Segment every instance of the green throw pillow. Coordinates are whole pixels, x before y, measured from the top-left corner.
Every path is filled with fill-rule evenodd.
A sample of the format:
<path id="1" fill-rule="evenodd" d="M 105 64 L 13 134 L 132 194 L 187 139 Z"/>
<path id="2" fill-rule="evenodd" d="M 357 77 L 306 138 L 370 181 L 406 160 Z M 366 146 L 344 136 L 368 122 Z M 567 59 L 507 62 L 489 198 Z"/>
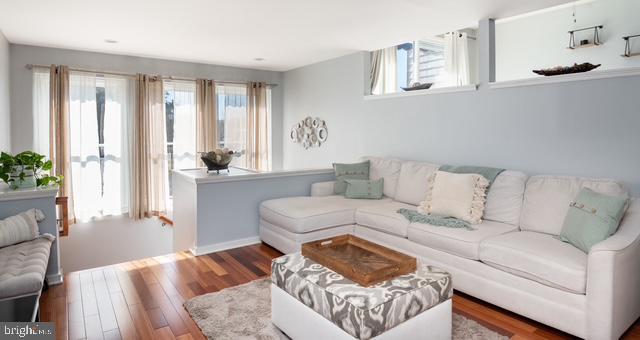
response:
<path id="1" fill-rule="evenodd" d="M 347 198 L 358 199 L 381 199 L 383 195 L 383 178 L 376 180 L 346 179 L 347 187 L 345 195 Z"/>
<path id="2" fill-rule="evenodd" d="M 347 184 L 345 180 L 350 179 L 358 179 L 369 180 L 369 173 L 370 161 L 366 161 L 361 163 L 350 164 L 346 164 L 334 163 L 333 166 L 335 172 L 336 182 L 335 180 L 334 190 L 335 194 L 339 194 L 344 195 L 347 188 Z"/>
<path id="3" fill-rule="evenodd" d="M 624 197 L 617 197 L 600 194 L 584 187 L 577 196 L 574 202 L 571 202 L 569 210 L 566 216 L 560 236 L 561 240 L 569 243 L 587 253 L 593 245 L 608 238 L 615 233 L 624 214 L 627 206 L 628 200 Z"/>

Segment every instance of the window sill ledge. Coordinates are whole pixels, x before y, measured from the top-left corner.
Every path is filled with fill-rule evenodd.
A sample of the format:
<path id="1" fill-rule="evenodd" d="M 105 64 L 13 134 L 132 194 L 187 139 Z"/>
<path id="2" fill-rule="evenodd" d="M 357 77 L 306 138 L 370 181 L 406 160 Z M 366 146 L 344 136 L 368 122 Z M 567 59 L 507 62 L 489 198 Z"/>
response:
<path id="1" fill-rule="evenodd" d="M 0 188 L 0 202 L 16 200 L 33 199 L 48 197 L 55 197 L 58 192 L 58 187 L 42 187 L 30 189 L 23 189 L 13 190 L 6 187 L 2 187 L 4 188 Z"/>
<path id="2" fill-rule="evenodd" d="M 608 70 L 596 71 L 581 73 L 562 75 L 546 77 L 542 76 L 538 77 L 512 80 L 493 82 L 488 84 L 490 89 L 495 89 L 515 87 L 531 86 L 569 82 L 591 80 L 611 78 L 634 76 L 640 75 L 640 67 L 634 68 L 614 69 Z"/>
<path id="3" fill-rule="evenodd" d="M 476 91 L 477 87 L 476 83 L 471 85 L 460 86 L 452 87 L 447 87 L 428 89 L 411 91 L 394 93 L 378 95 L 365 95 L 363 100 L 374 100 L 395 98 L 428 95 L 449 93 Z"/>

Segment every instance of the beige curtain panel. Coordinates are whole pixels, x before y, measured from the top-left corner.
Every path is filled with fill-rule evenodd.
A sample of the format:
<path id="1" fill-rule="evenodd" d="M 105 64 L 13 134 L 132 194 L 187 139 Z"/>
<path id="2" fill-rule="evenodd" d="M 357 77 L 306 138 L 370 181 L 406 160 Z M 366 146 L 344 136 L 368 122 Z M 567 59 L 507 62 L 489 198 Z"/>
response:
<path id="1" fill-rule="evenodd" d="M 50 155 L 53 165 L 52 173 L 58 176 L 64 176 L 63 182 L 59 190 L 59 195 L 68 197 L 68 214 L 70 223 L 75 223 L 75 216 L 73 206 L 72 188 L 71 165 L 70 153 L 69 114 L 70 109 L 69 102 L 69 70 L 67 66 L 50 65 L 49 105 L 50 123 Z"/>
<path id="2" fill-rule="evenodd" d="M 166 156 L 166 143 L 165 114 L 163 96 L 163 82 L 156 76 L 137 74 L 136 107 L 134 115 L 132 174 L 131 186 L 132 194 L 129 212 L 130 218 L 139 219 L 165 213 L 168 194 L 168 184 Z"/>
<path id="3" fill-rule="evenodd" d="M 250 82 L 247 86 L 247 148 L 246 152 L 247 162 L 247 167 L 254 170 L 263 171 L 270 170 L 269 160 L 270 144 L 269 128 L 270 124 L 267 106 L 267 85 L 262 82 Z"/>
<path id="4" fill-rule="evenodd" d="M 215 84 L 214 80 L 199 79 L 196 82 L 196 152 L 206 152 L 211 151 L 218 147 L 218 140 Z M 199 156 L 196 157 L 198 166 L 204 166 Z"/>

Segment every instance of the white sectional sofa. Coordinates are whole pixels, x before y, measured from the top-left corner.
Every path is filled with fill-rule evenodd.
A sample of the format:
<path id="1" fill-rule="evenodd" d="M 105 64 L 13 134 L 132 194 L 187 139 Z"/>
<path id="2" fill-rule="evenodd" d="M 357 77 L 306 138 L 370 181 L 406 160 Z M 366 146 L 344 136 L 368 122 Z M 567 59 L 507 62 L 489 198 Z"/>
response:
<path id="1" fill-rule="evenodd" d="M 506 170 L 495 179 L 488 193 L 483 222 L 472 231 L 410 222 L 395 211 L 401 208 L 415 209 L 425 196 L 427 176 L 440 166 L 435 164 L 368 157 L 371 162 L 370 175 L 372 179 L 383 177 L 385 198 L 381 200 L 352 200 L 333 194 L 333 182 L 316 183 L 311 187 L 311 197 L 293 197 L 264 201 L 260 207 L 260 235 L 262 240 L 284 253 L 297 252 L 303 242 L 349 233 L 413 255 L 449 271 L 453 276 L 453 288 L 582 338 L 593 339 L 617 339 L 640 315 L 640 200 L 632 198 L 618 231 L 611 237 L 595 245 L 588 254 L 557 239 L 570 203 L 583 186 L 608 195 L 629 195 L 623 186 L 613 180 L 552 176 L 528 176 L 522 172 Z"/>

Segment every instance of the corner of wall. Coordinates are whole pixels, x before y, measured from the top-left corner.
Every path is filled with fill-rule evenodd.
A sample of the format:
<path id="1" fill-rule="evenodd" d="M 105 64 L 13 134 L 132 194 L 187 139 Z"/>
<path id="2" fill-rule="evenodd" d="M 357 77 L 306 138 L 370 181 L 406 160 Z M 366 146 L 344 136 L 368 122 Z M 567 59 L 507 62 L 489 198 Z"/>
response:
<path id="1" fill-rule="evenodd" d="M 10 46 L 9 42 L 0 30 L 0 150 L 5 151 L 11 151 L 11 135 L 10 98 L 10 64 L 9 60 L 10 54 Z"/>

